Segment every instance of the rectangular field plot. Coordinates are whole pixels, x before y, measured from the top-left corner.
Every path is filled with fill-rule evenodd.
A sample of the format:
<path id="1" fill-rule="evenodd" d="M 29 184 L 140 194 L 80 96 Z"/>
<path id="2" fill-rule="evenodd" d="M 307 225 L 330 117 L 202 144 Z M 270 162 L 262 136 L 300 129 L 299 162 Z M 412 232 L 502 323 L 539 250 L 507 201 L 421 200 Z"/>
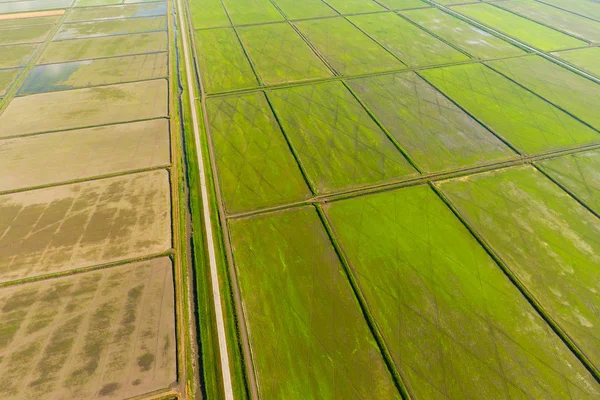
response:
<path id="1" fill-rule="evenodd" d="M 22 45 L 18 45 L 4 46 L 0 47 L 0 52 L 2 56 L 0 58 L 0 68 L 10 68 L 22 66 L 26 64 L 32 57 L 39 46 L 39 44 L 26 44 Z"/>
<path id="2" fill-rule="evenodd" d="M 131 33 L 135 33 L 159 31 L 163 31 L 167 29 L 167 21 L 165 16 L 160 16 L 156 17 L 120 19 L 63 24 L 53 39 L 55 41 L 67 39 L 73 39 L 104 36 L 111 35 L 118 35 Z"/>
<path id="3" fill-rule="evenodd" d="M 479 59 L 485 59 L 521 55 L 524 51 L 493 35 L 448 14 L 437 8 L 429 8 L 403 12 L 402 15 L 442 38 L 457 46 L 468 53 L 472 56 Z"/>
<path id="4" fill-rule="evenodd" d="M 0 282 L 60 272 L 163 252 L 171 248 L 170 191 L 167 170 L 161 170 L 21 192 L 0 196 Z"/>
<path id="5" fill-rule="evenodd" d="M 237 29 L 239 35 L 245 49 L 256 68 L 258 74 L 265 84 L 274 84 L 305 80 L 332 76 L 332 73 L 288 23 L 282 23 L 245 27 L 241 27 Z"/>
<path id="6" fill-rule="evenodd" d="M 430 5 L 421 0 L 379 0 L 378 2 L 388 8 L 392 10 L 402 10 L 415 8 L 430 7 Z"/>
<path id="7" fill-rule="evenodd" d="M 575 50 L 562 52 L 553 53 L 553 55 L 564 60 L 569 63 L 582 70 L 600 77 L 600 47 L 593 47 L 589 48 Z"/>
<path id="8" fill-rule="evenodd" d="M 222 0 L 224 5 L 227 10 L 232 22 L 237 25 L 244 24 L 251 24 L 280 21 L 284 21 L 284 17 L 280 13 L 269 0 Z"/>
<path id="9" fill-rule="evenodd" d="M 528 289 L 546 311 L 565 331 L 597 368 L 600 364 L 600 332 L 597 328 L 600 324 L 600 317 L 597 306 L 597 290 L 600 285 L 600 225 L 596 217 L 541 173 L 530 166 L 522 166 L 448 181 L 440 184 L 440 188 L 458 210 L 500 256 L 510 270 Z"/>
<path id="10" fill-rule="evenodd" d="M 107 37 L 102 37 L 51 42 L 48 46 L 38 62 L 40 64 L 55 63 L 107 57 L 113 57 L 167 51 L 167 32 L 152 32 L 150 33 L 145 33 Z"/>
<path id="11" fill-rule="evenodd" d="M 80 274 L 0 289 L 0 323 L 2 327 L 0 351 L 3 361 L 0 365 L 0 396 L 6 400 L 41 398 L 51 399 L 128 398 L 168 387 L 176 380 L 176 349 L 173 278 L 171 261 L 166 257 Z"/>
<path id="12" fill-rule="evenodd" d="M 396 59 L 379 45 L 346 20 L 342 18 L 332 18 L 298 22 L 294 23 L 315 47 L 340 74 L 361 74 L 402 68 L 403 64 Z"/>
<path id="13" fill-rule="evenodd" d="M 0 30 L 0 45 L 35 43 L 42 42 L 48 35 L 53 26 L 51 25 L 41 25 L 37 26 L 32 26 L 9 28 Z"/>
<path id="14" fill-rule="evenodd" d="M 600 5 L 594 1 L 566 0 L 543 0 L 543 3 L 549 4 L 561 9 L 570 11 L 574 13 L 588 17 L 600 21 Z"/>
<path id="15" fill-rule="evenodd" d="M 190 0 L 189 3 L 190 11 L 193 27 L 195 29 L 230 26 L 230 21 L 224 8 L 221 0 Z"/>
<path id="16" fill-rule="evenodd" d="M 18 94 L 23 95 L 61 90 L 82 88 L 126 82 L 163 78 L 167 78 L 167 53 L 154 53 L 149 54 L 90 60 L 65 63 L 41 65 L 33 68 L 19 89 Z"/>
<path id="17" fill-rule="evenodd" d="M 168 120 L 164 119 L 147 121 L 52 133 L 48 134 L 0 141 L 0 169 L 12 173 L 0 175 L 0 191 L 11 190 L 104 175 L 114 173 L 167 165 L 170 161 Z"/>
<path id="18" fill-rule="evenodd" d="M 462 53 L 397 15 L 393 13 L 383 13 L 349 17 L 350 20 L 406 64 L 411 67 L 429 65 L 442 64 L 469 60 L 468 56 Z"/>
<path id="19" fill-rule="evenodd" d="M 321 193 L 370 185 L 417 174 L 401 153 L 344 86 L 339 81 L 314 85 L 278 90 L 267 92 L 283 129 L 296 152 L 309 181 L 316 192 Z"/>
<path id="20" fill-rule="evenodd" d="M 0 29 L 18 27 L 23 27 L 27 26 L 31 27 L 39 25 L 51 25 L 57 22 L 60 18 L 60 16 L 54 16 L 50 16 L 34 17 L 25 17 L 8 19 L 4 19 L 0 18 Z"/>
<path id="21" fill-rule="evenodd" d="M 327 3 L 341 14 L 351 14 L 373 12 L 382 11 L 386 10 L 382 6 L 371 0 L 327 0 Z"/>
<path id="22" fill-rule="evenodd" d="M 263 94 L 259 93 L 245 96 L 209 100 L 207 105 L 210 124 L 210 131 L 214 146 L 215 157 L 224 204 L 228 212 L 237 212 L 307 199 L 311 194 L 296 162 Z"/>
<path id="23" fill-rule="evenodd" d="M 495 61 L 487 63 L 493 68 L 524 86 L 594 127 L 600 130 L 600 114 L 599 110 L 600 100 L 600 85 L 539 56 L 530 56 L 526 57 Z"/>
<path id="24" fill-rule="evenodd" d="M 572 193 L 581 201 L 597 213 L 600 213 L 600 151 L 596 150 L 594 151 L 584 152 L 538 162 L 538 166 L 553 179 Z"/>
<path id="25" fill-rule="evenodd" d="M 54 130 L 54 131 L 146 119 L 166 116 L 168 112 L 168 104 L 167 95 L 168 87 L 167 80 L 156 80 L 48 93 L 39 94 L 15 98 L 0 116 L 0 137 L 23 135 Z"/>
<path id="26" fill-rule="evenodd" d="M 591 398 L 600 394 L 600 387 L 575 356 L 554 333 L 451 211 L 427 185 L 353 198 L 328 204 L 326 208 L 334 233 L 347 257 L 353 274 L 404 382 L 415 399 L 499 399 L 520 398 L 561 400 L 569 397 Z"/>
<path id="27" fill-rule="evenodd" d="M 7 70 L 0 70 L 0 98 L 7 92 L 14 81 L 19 74 L 21 69 L 9 69 Z"/>
<path id="28" fill-rule="evenodd" d="M 366 322 L 339 260 L 314 208 L 304 207 L 284 212 L 263 215 L 255 218 L 237 220 L 229 224 L 235 262 L 254 361 L 261 399 L 400 399 L 392 378 Z"/>
<path id="29" fill-rule="evenodd" d="M 65 21 L 66 23 L 75 22 L 82 22 L 86 21 L 125 18 L 148 17 L 166 15 L 167 7 L 165 2 L 156 2 L 156 3 L 129 5 L 124 5 L 105 7 L 85 8 L 75 9 L 71 10 Z"/>
<path id="30" fill-rule="evenodd" d="M 496 161 L 516 156 L 513 152 L 491 133 L 418 76 L 410 71 L 393 75 L 356 79 L 349 81 L 349 85 L 375 116 L 406 151 L 416 164 L 426 172 L 436 172 Z"/>
<path id="31" fill-rule="evenodd" d="M 572 35 L 584 40 L 595 42 L 600 42 L 600 23 L 591 20 L 556 8 L 533 0 L 512 0 L 495 3 L 500 7 L 521 15 L 535 21 Z"/>
<path id="32" fill-rule="evenodd" d="M 289 19 L 303 19 L 337 15 L 338 13 L 332 8 L 320 0 L 304 0 L 301 2 L 294 0 L 274 0 L 277 5 L 287 17 Z"/>
<path id="33" fill-rule="evenodd" d="M 23 1 L 19 1 L 0 3 L 0 14 L 11 13 L 19 13 L 50 10 L 61 9 L 66 9 L 70 7 L 73 1 L 74 0 L 25 0 Z"/>
<path id="34" fill-rule="evenodd" d="M 470 64 L 422 71 L 420 74 L 490 128 L 509 142 L 520 151 L 529 154 L 544 152 L 585 144 L 600 142 L 600 134 L 564 112 L 492 70 L 480 64 Z"/>
<path id="35" fill-rule="evenodd" d="M 489 4 L 474 4 L 454 7 L 453 9 L 466 16 L 486 25 L 527 44 L 542 50 L 547 51 L 587 46 L 587 42 L 581 40 L 514 14 L 508 11 L 493 6 Z"/>
<path id="36" fill-rule="evenodd" d="M 195 32 L 198 61 L 202 76 L 207 92 L 215 92 L 249 88 L 258 86 L 258 82 L 249 62 L 244 53 L 240 43 L 237 38 L 233 29 L 229 28 L 220 29 L 200 30 Z"/>

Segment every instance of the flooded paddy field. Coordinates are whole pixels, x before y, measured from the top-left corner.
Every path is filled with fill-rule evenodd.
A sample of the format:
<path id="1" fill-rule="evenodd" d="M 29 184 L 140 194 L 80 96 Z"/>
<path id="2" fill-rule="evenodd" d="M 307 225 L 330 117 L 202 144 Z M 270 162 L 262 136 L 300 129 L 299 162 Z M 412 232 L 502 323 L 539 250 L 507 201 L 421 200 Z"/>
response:
<path id="1" fill-rule="evenodd" d="M 3 322 L 0 370 L 0 393 L 4 399 L 19 399 L 39 397 L 57 398 L 92 398 L 121 399 L 161 389 L 176 380 L 174 301 L 171 261 L 166 257 L 97 271 L 0 289 L 0 306 Z"/>
<path id="2" fill-rule="evenodd" d="M 185 392 L 182 382 L 187 379 L 182 326 L 188 324 L 186 313 L 180 313 L 182 301 L 181 283 L 180 218 L 174 210 L 179 207 L 178 184 L 181 158 L 172 135 L 179 122 L 171 108 L 172 85 L 170 23 L 167 17 L 167 2 L 42 0 L 0 1 L 0 191 L 0 399 L 122 399 L 145 396 L 171 398 Z"/>

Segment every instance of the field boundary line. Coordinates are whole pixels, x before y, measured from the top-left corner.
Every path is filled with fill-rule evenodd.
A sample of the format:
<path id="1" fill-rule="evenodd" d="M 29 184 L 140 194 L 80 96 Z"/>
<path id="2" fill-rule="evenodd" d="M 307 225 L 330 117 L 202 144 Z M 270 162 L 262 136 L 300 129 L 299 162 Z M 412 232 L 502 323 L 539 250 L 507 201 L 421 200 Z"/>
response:
<path id="1" fill-rule="evenodd" d="M 87 129 L 91 128 L 106 127 L 116 125 L 128 124 L 138 122 L 143 122 L 155 120 L 160 119 L 166 119 L 170 121 L 170 115 L 162 115 L 160 116 L 131 120 L 112 122 L 71 128 L 30 133 L 21 134 L 9 136 L 0 137 L 0 143 L 4 140 L 24 138 L 40 135 L 56 133 L 79 130 Z M 167 82 L 169 81 L 165 79 Z"/>
<path id="2" fill-rule="evenodd" d="M 75 184 L 88 182 L 130 175 L 147 172 L 163 170 L 169 171 L 173 165 L 173 163 L 169 164 L 160 165 L 137 169 L 123 171 L 100 175 L 95 175 L 87 177 L 78 178 L 70 180 L 54 182 L 46 184 L 15 189 L 5 190 L 0 190 L 0 196 L 37 190 L 70 185 Z"/>
<path id="3" fill-rule="evenodd" d="M 236 89 L 212 92 L 207 94 L 207 98 L 224 97 L 233 96 L 253 93 L 261 90 L 268 91 L 309 85 L 333 81 L 357 79 L 396 74 L 406 72 L 415 72 L 432 69 L 454 66 L 474 64 L 480 63 L 484 61 L 473 58 L 462 61 L 432 65 L 413 67 L 394 68 L 389 70 L 358 74 L 337 75 L 324 78 L 315 78 L 297 81 L 266 85 L 249 88 Z M 525 54 L 489 59 L 485 59 L 485 61 L 496 61 L 529 56 L 532 53 L 523 53 Z M 573 50 L 578 50 L 582 48 L 577 48 Z"/>
<path id="4" fill-rule="evenodd" d="M 119 58 L 132 56 L 147 55 L 165 53 L 168 51 L 164 50 L 155 50 L 157 51 L 152 51 L 140 53 L 131 53 L 119 55 L 107 56 L 101 56 L 95 57 L 85 58 L 74 60 L 57 61 L 41 63 L 38 63 L 34 66 L 42 66 L 60 64 L 79 62 L 99 60 L 113 58 Z M 66 89 L 69 90 L 77 90 L 75 89 Z M 136 35 L 135 34 L 128 34 L 130 35 Z M 96 39 L 94 38 L 87 38 L 90 39 Z M 101 38 L 100 36 L 95 38 Z M 160 30 L 156 32 L 161 32 Z"/>
<path id="5" fill-rule="evenodd" d="M 596 150 L 600 149 L 600 142 L 581 146 L 528 156 L 519 156 L 506 160 L 481 165 L 477 165 L 455 170 L 438 172 L 420 176 L 408 178 L 402 178 L 395 180 L 369 186 L 349 189 L 317 196 L 301 201 L 283 204 L 265 208 L 230 214 L 226 219 L 233 219 L 246 218 L 264 214 L 317 203 L 327 203 L 368 194 L 383 192 L 401 188 L 426 184 L 430 182 L 434 182 L 484 173 L 492 170 L 496 170 L 508 168 L 531 163 L 537 161 L 565 156 L 582 152 Z"/>
<path id="6" fill-rule="evenodd" d="M 530 164 L 541 173 L 548 179 L 565 192 L 582 206 L 585 208 L 597 218 L 600 219 L 600 214 L 597 212 L 590 206 L 586 202 L 581 199 L 571 190 L 551 176 L 542 166 L 536 162 Z"/>
<path id="7" fill-rule="evenodd" d="M 44 40 L 36 43 L 27 43 L 15 44 L 18 45 L 37 45 L 37 47 L 28 61 L 24 64 L 16 68 L 22 69 L 21 70 L 9 89 L 0 100 L 0 118 L 8 106 L 14 97 L 15 97 L 16 93 L 31 71 L 37 64 L 37 62 L 50 44 L 53 38 L 60 29 L 64 21 L 68 16 L 72 5 L 75 0 L 72 0 L 71 5 L 69 8 L 63 9 L 66 11 L 52 24 L 53 28 L 49 30 Z M 16 46 L 14 44 L 8 46 Z"/>
<path id="8" fill-rule="evenodd" d="M 491 257 L 508 278 L 540 316 L 583 365 L 597 382 L 600 382 L 600 372 L 596 367 L 575 342 L 554 318 L 550 315 L 522 281 L 517 276 L 503 259 L 493 248 L 487 241 L 469 222 L 460 212 L 436 184 L 430 182 L 429 186 L 459 220 Z"/>
<path id="9" fill-rule="evenodd" d="M 163 28 L 159 29 L 154 29 L 146 30 L 131 32 L 118 33 L 102 34 L 97 34 L 93 36 L 89 36 L 66 38 L 56 40 L 52 40 L 52 43 L 58 43 L 74 41 L 78 40 L 93 39 L 113 37 L 132 35 L 137 34 L 141 34 L 159 32 L 167 32 L 169 28 Z M 156 16 L 154 17 L 147 17 L 150 18 L 165 18 L 165 16 Z M 98 21 L 94 21 L 84 22 L 83 23 L 97 22 L 101 22 L 102 20 Z"/>
<path id="10" fill-rule="evenodd" d="M 100 264 L 77 268 L 70 270 L 63 271 L 18 279 L 4 282 L 0 282 L 0 288 L 16 286 L 41 281 L 60 278 L 65 276 L 78 275 L 87 272 L 101 270 L 123 265 L 152 260 L 157 258 L 166 257 L 171 257 L 173 253 L 173 248 L 168 249 L 168 250 L 158 253 L 126 259 Z"/>
<path id="11" fill-rule="evenodd" d="M 371 312 L 367 301 L 359 285 L 352 272 L 352 268 L 341 246 L 337 241 L 333 228 L 321 204 L 314 205 L 319 218 L 325 229 L 331 243 L 336 253 L 363 315 L 368 326 L 377 344 L 383 359 L 398 391 L 403 398 L 407 400 L 413 399 L 403 379 L 394 362 L 385 340 Z"/>
<path id="12" fill-rule="evenodd" d="M 210 206 L 209 201 L 206 173 L 200 136 L 200 132 L 192 76 L 191 72 L 193 67 L 190 63 L 188 33 L 183 16 L 184 11 L 181 0 L 176 0 L 182 43 L 187 83 L 187 89 L 191 115 L 197 159 L 199 169 L 203 219 L 206 238 L 212 289 L 213 301 L 217 326 L 217 337 L 219 345 L 219 351 L 225 400 L 234 400 L 229 357 L 223 310 L 217 264 Z"/>
<path id="13" fill-rule="evenodd" d="M 510 43 L 518 46 L 530 52 L 541 56 L 575 73 L 582 75 L 595 82 L 600 84 L 600 79 L 588 73 L 565 62 L 561 59 L 552 55 L 550 52 L 546 52 L 501 32 L 494 28 L 456 11 L 449 7 L 439 4 L 432 0 L 422 0 L 447 13 L 453 16 L 496 36 L 497 36 Z M 581 48 L 590 48 L 588 46 Z"/>
<path id="14" fill-rule="evenodd" d="M 483 65 L 498 74 L 540 99 L 558 109 L 589 128 L 599 133 L 600 133 L 600 130 L 573 113 L 552 101 L 548 99 L 542 95 L 537 93 L 536 92 L 517 80 L 488 64 L 484 62 Z M 592 81 L 593 86 L 598 83 Z"/>
<path id="15" fill-rule="evenodd" d="M 563 29 L 549 25 L 548 23 L 537 21 L 530 17 L 526 15 L 521 14 L 517 12 L 503 7 L 497 3 L 490 2 L 489 4 L 496 8 L 507 12 L 516 16 L 524 19 L 536 24 L 541 25 L 547 28 L 571 37 L 578 40 L 588 43 L 588 46 L 595 42 L 588 39 L 563 30 Z"/>
<path id="16" fill-rule="evenodd" d="M 540 3 L 549 6 L 567 13 L 579 16 L 590 20 L 596 22 L 600 22 L 600 20 L 592 17 L 581 14 L 578 12 L 569 10 L 553 4 L 547 3 L 545 1 L 541 0 L 534 0 L 538 3 Z"/>

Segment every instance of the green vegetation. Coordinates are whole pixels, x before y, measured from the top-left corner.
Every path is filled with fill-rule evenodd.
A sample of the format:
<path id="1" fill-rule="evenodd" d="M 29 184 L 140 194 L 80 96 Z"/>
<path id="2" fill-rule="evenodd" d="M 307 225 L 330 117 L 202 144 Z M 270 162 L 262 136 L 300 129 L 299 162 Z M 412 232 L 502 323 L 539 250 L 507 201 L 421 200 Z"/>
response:
<path id="1" fill-rule="evenodd" d="M 362 314 L 343 268 L 314 208 L 303 207 L 284 212 L 268 214 L 253 218 L 236 220 L 230 224 L 236 269 L 238 274 L 253 352 L 253 358 L 261 395 L 265 399 L 343 399 L 358 398 L 401 399 L 377 345 Z"/>
<path id="2" fill-rule="evenodd" d="M 248 60 L 245 55 L 233 29 L 229 28 L 223 28 L 221 29 L 200 30 L 195 32 L 196 44 L 198 55 L 198 61 L 204 84 L 207 92 L 214 92 L 255 87 L 259 85 Z"/>
<path id="3" fill-rule="evenodd" d="M 349 17 L 350 20 L 407 65 L 412 67 L 467 61 L 469 57 L 443 42 L 406 20 L 393 13 L 384 13 Z"/>
<path id="4" fill-rule="evenodd" d="M 210 123 L 210 132 L 213 140 L 220 183 L 226 209 L 230 212 L 245 211 L 268 206 L 302 200 L 310 196 L 310 192 L 296 162 L 263 94 L 259 93 L 252 95 L 211 100 L 207 103 Z"/>
<path id="5" fill-rule="evenodd" d="M 532 0 L 511 0 L 513 1 L 500 2 L 497 6 L 508 10 L 540 23 L 588 41 L 596 42 L 600 42 L 600 23 L 591 20 L 580 16 L 565 12 L 554 7 Z"/>
<path id="6" fill-rule="evenodd" d="M 37 25 L 31 26 L 9 28 L 0 30 L 0 45 L 34 43 L 41 42 L 45 39 L 52 28 L 52 25 Z"/>
<path id="7" fill-rule="evenodd" d="M 38 44 L 25 44 L 23 45 L 18 45 L 6 46 L 2 47 L 2 57 L 0 57 L 0 68 L 9 68 L 22 66 L 28 62 L 35 52 L 39 46 Z"/>
<path id="8" fill-rule="evenodd" d="M 553 55 L 568 62 L 576 67 L 596 76 L 600 77 L 600 47 L 592 47 L 588 48 L 554 53 Z"/>
<path id="9" fill-rule="evenodd" d="M 312 188 L 318 193 L 323 193 L 383 182 L 396 178 L 417 175 L 414 170 L 395 146 L 342 84 L 337 81 L 322 84 L 285 89 L 268 92 L 268 98 L 272 101 L 275 111 L 284 131 L 296 152 Z"/>
<path id="10" fill-rule="evenodd" d="M 517 15 L 489 4 L 474 4 L 454 7 L 453 9 L 468 17 L 476 20 L 520 41 L 542 50 L 547 51 L 572 48 L 586 46 L 586 42 L 580 40 Z"/>
<path id="11" fill-rule="evenodd" d="M 82 60 L 103 57 L 110 57 L 166 51 L 167 47 L 167 34 L 164 32 L 153 32 L 149 33 L 145 33 L 104 37 L 70 40 L 54 42 L 50 43 L 41 57 L 38 63 L 53 63 Z"/>
<path id="12" fill-rule="evenodd" d="M 440 184 L 440 188 L 458 210 L 501 258 L 508 268 L 575 343 L 597 368 L 600 364 L 599 330 L 600 318 L 597 312 L 597 289 L 600 284 L 600 245 L 597 240 L 600 234 L 600 225 L 597 218 L 542 174 L 528 165 L 451 180 Z"/>
<path id="13" fill-rule="evenodd" d="M 341 14 L 351 14 L 373 12 L 380 11 L 384 11 L 385 9 L 374 1 L 368 0 L 327 0 L 327 4 L 329 5 Z"/>
<path id="14" fill-rule="evenodd" d="M 321 0 L 304 0 L 300 2 L 296 0 L 274 0 L 277 5 L 288 19 L 302 19 L 337 15 L 336 11 Z"/>
<path id="15" fill-rule="evenodd" d="M 147 80 L 167 77 L 167 53 L 152 53 L 139 55 L 71 62 L 36 66 L 31 71 L 19 89 L 18 94 L 22 95 L 60 90 L 80 88 L 142 80 Z"/>
<path id="16" fill-rule="evenodd" d="M 60 40 L 92 37 L 121 34 L 160 31 L 167 30 L 167 21 L 165 16 L 150 17 L 129 19 L 122 19 L 104 20 L 89 22 L 84 22 L 67 24 L 63 24 L 52 40 Z"/>
<path id="17" fill-rule="evenodd" d="M 570 351 L 540 317 L 471 234 L 428 186 L 420 186 L 330 203 L 326 210 L 340 244 L 348 258 L 350 268 L 407 387 L 416 399 L 488 399 L 517 398 L 567 399 L 575 392 L 582 398 L 600 394 L 598 385 Z"/>
<path id="18" fill-rule="evenodd" d="M 544 0 L 543 2 L 565 10 L 566 10 L 600 21 L 600 4 L 593 1 L 569 0 Z"/>
<path id="19" fill-rule="evenodd" d="M 105 7 L 84 8 L 72 9 L 66 19 L 66 22 L 81 22 L 86 21 L 119 18 L 150 17 L 164 15 L 166 14 L 166 1 L 146 4 L 124 5 Z"/>
<path id="20" fill-rule="evenodd" d="M 221 0 L 194 0 L 188 2 L 190 10 L 190 14 L 194 30 L 195 29 L 230 26 L 230 22 Z"/>
<path id="21" fill-rule="evenodd" d="M 581 201 L 598 214 L 600 214 L 600 151 L 596 150 L 594 151 L 584 152 L 538 162 L 538 166 L 554 180 L 571 192 Z"/>
<path id="22" fill-rule="evenodd" d="M 318 78 L 325 78 L 333 75 L 325 65 L 314 53 L 290 25 L 286 23 L 280 24 L 271 24 L 238 28 L 238 33 L 250 59 L 256 67 L 258 74 L 265 84 L 276 84 Z"/>
<path id="23" fill-rule="evenodd" d="M 19 74 L 21 69 L 8 69 L 6 70 L 0 70 L 0 97 L 4 95 Z"/>
<path id="24" fill-rule="evenodd" d="M 600 101 L 600 86 L 581 76 L 539 56 L 530 56 L 489 62 L 488 65 L 556 105 L 596 128 L 600 130 L 600 115 L 598 108 Z"/>
<path id="25" fill-rule="evenodd" d="M 222 0 L 225 7 L 233 23 L 237 25 L 244 24 L 264 23 L 266 22 L 283 21 L 284 17 L 280 13 L 269 0 Z"/>
<path id="26" fill-rule="evenodd" d="M 411 72 L 351 80 L 349 84 L 368 108 L 424 172 L 436 172 L 505 159 L 512 157 L 514 153 L 492 134 L 418 76 Z"/>
<path id="27" fill-rule="evenodd" d="M 436 8 L 430 8 L 402 12 L 402 15 L 420 25 L 429 31 L 452 43 L 476 58 L 483 59 L 514 56 L 523 54 L 523 51 L 503 40 L 470 24 L 452 16 Z"/>
<path id="28" fill-rule="evenodd" d="M 427 7 L 430 5 L 421 0 L 379 0 L 378 2 L 383 5 L 390 9 L 397 10 L 401 10 L 414 8 Z"/>
<path id="29" fill-rule="evenodd" d="M 423 71 L 420 74 L 495 132 L 507 140 L 520 151 L 529 154 L 544 152 L 600 141 L 600 134 L 523 88 L 490 69 L 480 64 L 471 64 Z"/>
<path id="30" fill-rule="evenodd" d="M 404 67 L 401 63 L 379 45 L 345 19 L 341 18 L 333 18 L 296 22 L 295 24 L 338 73 L 345 74 L 358 74 L 397 69 Z"/>

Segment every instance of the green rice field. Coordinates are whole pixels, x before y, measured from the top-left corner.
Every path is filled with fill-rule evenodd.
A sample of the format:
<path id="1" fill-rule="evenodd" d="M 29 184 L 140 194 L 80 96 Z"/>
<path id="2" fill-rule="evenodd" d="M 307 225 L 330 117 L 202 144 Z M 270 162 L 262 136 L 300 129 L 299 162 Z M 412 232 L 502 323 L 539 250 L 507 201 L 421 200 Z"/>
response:
<path id="1" fill-rule="evenodd" d="M 600 393 L 600 2 L 591 0 L 0 0 L 0 399 L 123 400 L 596 400 Z"/>

